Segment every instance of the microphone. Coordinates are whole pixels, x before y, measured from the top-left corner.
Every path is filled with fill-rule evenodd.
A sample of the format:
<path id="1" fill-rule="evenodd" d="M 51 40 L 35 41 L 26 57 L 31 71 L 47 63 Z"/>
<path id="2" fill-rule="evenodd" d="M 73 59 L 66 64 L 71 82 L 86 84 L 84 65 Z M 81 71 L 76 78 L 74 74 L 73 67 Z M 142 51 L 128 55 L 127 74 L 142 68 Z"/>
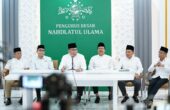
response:
<path id="1" fill-rule="evenodd" d="M 73 73 L 74 81 L 77 88 L 77 83 L 75 75 L 74 71 L 75 73 L 74 64 L 74 57 L 72 55 L 72 68 L 69 70 L 72 70 L 72 75 Z"/>
<path id="2" fill-rule="evenodd" d="M 74 70 L 74 58 L 73 60 L 74 57 L 72 55 L 72 66 L 71 70 Z"/>

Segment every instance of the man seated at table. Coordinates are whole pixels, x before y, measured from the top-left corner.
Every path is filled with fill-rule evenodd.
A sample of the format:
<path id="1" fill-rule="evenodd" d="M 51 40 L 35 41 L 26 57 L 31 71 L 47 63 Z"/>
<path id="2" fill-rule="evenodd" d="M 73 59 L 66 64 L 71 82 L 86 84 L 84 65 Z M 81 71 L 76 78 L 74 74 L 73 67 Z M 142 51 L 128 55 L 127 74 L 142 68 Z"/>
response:
<path id="1" fill-rule="evenodd" d="M 154 61 L 151 65 L 148 70 L 148 71 L 153 74 L 151 75 L 152 77 L 149 81 L 148 93 L 148 97 L 144 100 L 144 102 L 147 106 L 148 108 L 152 108 L 151 107 L 153 103 L 153 99 L 156 94 L 158 91 L 164 84 L 168 82 L 168 80 L 170 73 L 170 61 L 167 57 L 168 52 L 168 48 L 164 47 L 161 47 L 159 53 L 159 59 Z"/>
<path id="2" fill-rule="evenodd" d="M 130 81 L 118 81 L 118 85 L 121 91 L 123 96 L 124 96 L 123 100 L 121 102 L 122 104 L 126 102 L 129 98 L 129 96 L 128 95 L 125 87 L 127 82 L 132 82 L 134 86 L 134 94 L 132 98 L 133 98 L 134 102 L 139 103 L 138 96 L 139 91 L 141 87 L 141 79 L 140 75 L 143 71 L 143 69 L 140 59 L 134 55 L 134 47 L 131 45 L 127 45 L 126 50 L 126 56 L 124 58 L 120 59 L 119 66 L 118 68 L 121 69 L 127 69 L 135 72 L 134 80 Z"/>
<path id="3" fill-rule="evenodd" d="M 72 43 L 68 44 L 68 54 L 64 55 L 62 58 L 61 62 L 59 66 L 59 71 L 60 69 L 63 73 L 68 70 L 75 70 L 77 72 L 83 72 L 81 71 L 86 70 L 87 66 L 86 68 L 86 62 L 84 56 L 82 54 L 78 53 L 78 51 L 76 43 Z M 81 99 L 81 97 L 83 94 L 84 87 L 77 87 L 77 92 L 76 103 L 80 103 Z"/>
<path id="4" fill-rule="evenodd" d="M 50 57 L 46 56 L 45 55 L 45 46 L 43 45 L 38 45 L 37 50 L 37 56 L 33 57 L 31 61 L 30 69 L 35 70 L 53 70 L 54 69 L 52 59 Z M 36 89 L 37 101 L 41 101 L 41 89 L 38 88 Z"/>
<path id="5" fill-rule="evenodd" d="M 97 44 L 99 45 L 97 47 L 98 51 L 98 55 L 93 56 L 90 60 L 89 66 L 89 70 L 113 70 L 114 64 L 113 60 L 111 56 L 105 54 L 105 44 L 101 42 Z M 100 102 L 100 98 L 98 92 L 98 87 L 93 87 L 94 94 L 96 94 L 96 96 L 95 103 L 99 103 Z M 111 87 L 108 87 L 109 91 L 109 94 L 108 99 L 111 100 L 112 100 L 112 92 Z"/>
<path id="6" fill-rule="evenodd" d="M 5 66 L 4 70 L 3 71 L 3 75 L 5 76 L 9 74 L 7 73 L 11 74 L 12 71 L 17 70 L 21 70 L 28 69 L 28 66 L 27 66 L 25 61 L 22 59 L 22 55 L 21 48 L 17 47 L 19 48 L 14 48 L 13 53 L 14 51 L 14 57 L 8 61 L 6 65 Z M 7 99 L 5 103 L 6 105 L 10 105 L 11 103 L 11 91 L 12 87 L 20 86 L 19 85 L 18 86 L 19 82 L 18 80 L 9 80 L 7 81 L 6 79 L 5 84 L 5 89 L 4 87 L 5 91 L 5 96 Z M 19 101 L 20 104 L 22 104 L 22 97 Z"/>

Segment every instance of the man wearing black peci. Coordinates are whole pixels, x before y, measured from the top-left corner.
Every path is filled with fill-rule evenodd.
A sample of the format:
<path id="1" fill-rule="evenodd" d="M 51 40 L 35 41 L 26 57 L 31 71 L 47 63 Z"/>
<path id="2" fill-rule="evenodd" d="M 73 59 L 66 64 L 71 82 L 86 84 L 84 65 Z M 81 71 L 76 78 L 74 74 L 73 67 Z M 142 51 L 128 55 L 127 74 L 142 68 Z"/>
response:
<path id="1" fill-rule="evenodd" d="M 63 74 L 66 71 L 73 70 L 77 72 L 81 72 L 85 70 L 86 70 L 87 66 L 86 67 L 86 62 L 84 56 L 82 54 L 78 53 L 78 51 L 76 43 L 72 43 L 68 44 L 68 54 L 64 55 L 61 60 L 61 62 L 59 66 L 59 71 L 60 69 Z M 76 103 L 80 103 L 81 99 L 81 97 L 83 94 L 84 87 L 77 87 L 77 92 Z"/>

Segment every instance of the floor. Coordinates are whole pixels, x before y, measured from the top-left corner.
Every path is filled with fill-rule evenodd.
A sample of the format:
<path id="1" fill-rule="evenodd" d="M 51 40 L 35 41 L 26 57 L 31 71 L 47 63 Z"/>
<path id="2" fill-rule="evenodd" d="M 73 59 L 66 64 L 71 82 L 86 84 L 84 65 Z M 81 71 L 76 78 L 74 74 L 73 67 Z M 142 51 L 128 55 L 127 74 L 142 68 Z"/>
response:
<path id="1" fill-rule="evenodd" d="M 85 105 L 84 104 L 84 100 L 82 100 L 80 104 L 72 106 L 72 109 L 75 110 L 112 110 L 112 101 L 108 101 L 107 97 L 108 95 L 108 93 L 106 92 L 100 92 L 101 100 L 100 104 L 95 104 L 94 102 L 95 98 L 92 92 L 91 95 L 91 101 L 89 102 Z M 22 110 L 22 106 L 20 104 L 19 106 L 18 100 L 20 99 L 14 98 L 12 100 L 12 105 L 9 106 L 5 106 L 3 100 L 3 91 L 4 90 L 0 89 L 0 110 Z M 159 105 L 157 106 L 162 107 L 163 107 L 166 102 L 167 92 L 168 94 L 167 90 L 160 90 L 156 97 L 155 96 L 154 105 L 155 106 Z M 120 102 L 122 98 L 120 92 L 119 93 L 119 100 L 118 109 L 121 110 L 127 110 L 125 109 L 126 105 L 124 105 L 120 104 Z M 21 96 L 21 92 L 19 92 L 15 90 L 12 92 L 12 96 Z M 140 106 L 142 106 L 142 103 L 139 104 L 135 106 L 139 108 L 135 108 L 135 110 L 137 109 L 140 110 Z M 126 104 L 131 104 L 132 100 L 131 98 Z M 128 90 L 128 92 L 131 94 L 129 95 L 133 94 L 132 90 Z M 51 110 L 55 110 L 57 109 L 53 109 Z M 163 110 L 165 109 L 161 109 L 159 110 Z M 150 109 L 152 110 L 154 108 Z M 35 92 L 34 95 L 35 97 Z"/>

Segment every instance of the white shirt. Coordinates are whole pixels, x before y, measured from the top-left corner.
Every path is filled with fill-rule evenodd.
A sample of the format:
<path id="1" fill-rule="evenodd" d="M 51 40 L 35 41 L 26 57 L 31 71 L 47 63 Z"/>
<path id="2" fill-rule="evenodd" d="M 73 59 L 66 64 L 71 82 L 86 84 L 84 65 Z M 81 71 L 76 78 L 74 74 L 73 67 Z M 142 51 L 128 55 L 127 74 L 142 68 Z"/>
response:
<path id="1" fill-rule="evenodd" d="M 97 55 L 93 56 L 90 60 L 89 66 L 89 70 L 110 70 L 114 68 L 114 63 L 112 57 L 108 55 L 98 56 L 100 55 Z"/>
<path id="2" fill-rule="evenodd" d="M 37 70 L 53 70 L 54 68 L 53 63 L 51 58 L 47 56 L 45 56 L 41 59 L 37 56 L 35 57 L 31 60 L 31 62 L 30 69 Z"/>
<path id="3" fill-rule="evenodd" d="M 151 64 L 151 65 L 148 70 L 149 72 L 153 72 L 156 68 L 156 72 L 155 75 L 151 76 L 154 78 L 158 77 L 159 76 L 162 78 L 169 78 L 170 72 L 170 59 L 166 58 L 162 61 L 158 60 Z M 163 65 L 165 66 L 163 67 L 155 67 L 153 66 L 157 63 L 159 62 Z"/>
<path id="4" fill-rule="evenodd" d="M 28 66 L 27 66 L 25 61 L 23 59 L 19 59 L 13 58 L 9 60 L 5 66 L 5 69 L 8 69 L 9 71 L 20 70 L 25 70 L 23 69 L 28 68 Z"/>
<path id="5" fill-rule="evenodd" d="M 129 59 L 128 57 L 124 57 L 121 59 L 120 60 L 118 69 L 128 69 L 135 72 L 135 73 L 140 74 L 144 71 L 143 70 L 142 64 L 139 58 L 134 56 L 131 56 L 133 57 Z"/>
<path id="6" fill-rule="evenodd" d="M 72 56 L 71 58 L 70 54 L 67 54 L 62 57 L 61 62 L 59 66 L 59 70 L 61 70 L 64 66 L 66 70 L 68 70 L 72 69 L 72 64 L 73 66 L 73 69 L 80 69 L 80 68 L 84 70 L 86 70 L 87 66 L 86 67 L 86 62 L 84 56 L 81 54 L 77 53 L 77 55 L 73 57 L 73 65 L 72 63 Z"/>

